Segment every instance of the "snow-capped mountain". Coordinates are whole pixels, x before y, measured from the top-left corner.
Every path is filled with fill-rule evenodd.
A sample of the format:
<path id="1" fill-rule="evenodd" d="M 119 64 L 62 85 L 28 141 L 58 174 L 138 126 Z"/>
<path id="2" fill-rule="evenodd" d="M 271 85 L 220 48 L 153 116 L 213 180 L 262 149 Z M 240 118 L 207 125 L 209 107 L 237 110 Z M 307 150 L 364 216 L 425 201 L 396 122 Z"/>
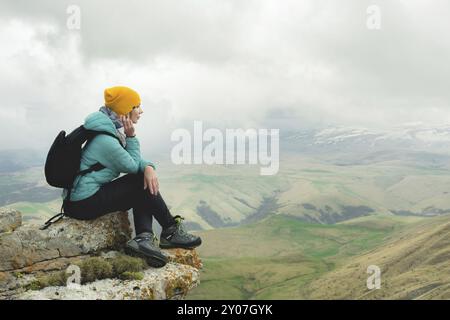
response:
<path id="1" fill-rule="evenodd" d="M 333 127 L 285 132 L 280 129 L 281 150 L 292 152 L 298 152 L 308 155 L 325 155 L 329 159 L 334 159 L 336 163 L 351 164 L 372 162 L 377 161 L 414 159 L 420 161 L 426 161 L 425 166 L 429 163 L 443 165 L 450 159 L 450 126 L 439 126 L 433 127 L 418 123 L 410 123 L 387 130 L 376 130 L 359 127 Z"/>
<path id="2" fill-rule="evenodd" d="M 364 144 L 367 148 L 382 147 L 388 147 L 394 145 L 404 148 L 413 147 L 450 147 L 450 126 L 429 127 L 418 123 L 416 124 L 408 124 L 393 128 L 390 130 L 375 130 L 358 127 L 330 127 L 322 129 L 300 130 L 295 132 L 291 131 L 283 132 L 281 129 L 281 138 L 283 142 L 290 144 L 294 144 L 306 147 L 318 147 L 337 146 L 341 147 L 347 144 Z"/>

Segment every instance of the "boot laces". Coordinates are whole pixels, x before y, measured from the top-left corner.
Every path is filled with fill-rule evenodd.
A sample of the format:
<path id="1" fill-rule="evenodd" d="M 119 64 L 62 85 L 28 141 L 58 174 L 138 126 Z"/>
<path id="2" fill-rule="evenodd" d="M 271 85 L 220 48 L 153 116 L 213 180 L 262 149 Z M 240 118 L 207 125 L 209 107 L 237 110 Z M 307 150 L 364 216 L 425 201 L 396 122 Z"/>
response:
<path id="1" fill-rule="evenodd" d="M 150 233 L 152 234 L 141 236 L 139 236 L 138 239 L 142 241 L 143 240 L 149 240 L 154 244 L 158 244 L 158 240 L 157 236 L 153 233 Z"/>
<path id="2" fill-rule="evenodd" d="M 185 229 L 184 230 L 184 225 L 182 224 L 182 220 L 186 219 L 185 218 L 181 216 L 178 215 L 174 217 L 175 223 L 176 221 L 177 229 L 179 230 L 179 234 L 182 235 L 186 235 L 187 233 Z"/>

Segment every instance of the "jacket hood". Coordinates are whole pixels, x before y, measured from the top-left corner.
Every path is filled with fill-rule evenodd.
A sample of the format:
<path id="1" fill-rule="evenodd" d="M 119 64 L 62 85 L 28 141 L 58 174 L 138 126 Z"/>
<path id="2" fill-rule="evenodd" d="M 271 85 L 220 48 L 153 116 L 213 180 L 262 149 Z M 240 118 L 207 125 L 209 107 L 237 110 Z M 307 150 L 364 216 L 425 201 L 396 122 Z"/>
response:
<path id="1" fill-rule="evenodd" d="M 104 131 L 117 135 L 117 132 L 115 126 L 113 122 L 107 115 L 100 111 L 99 111 L 91 113 L 87 116 L 84 123 L 84 127 L 87 129 L 97 131 Z"/>

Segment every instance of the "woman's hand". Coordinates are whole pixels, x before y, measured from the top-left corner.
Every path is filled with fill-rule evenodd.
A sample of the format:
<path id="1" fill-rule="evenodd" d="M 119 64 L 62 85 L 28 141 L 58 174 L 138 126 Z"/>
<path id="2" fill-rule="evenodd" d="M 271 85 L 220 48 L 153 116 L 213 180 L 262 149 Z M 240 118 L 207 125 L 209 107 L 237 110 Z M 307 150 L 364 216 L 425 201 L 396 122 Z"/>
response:
<path id="1" fill-rule="evenodd" d="M 124 131 L 127 137 L 130 137 L 135 136 L 135 129 L 129 115 L 124 116 L 122 115 L 121 114 L 120 119 L 124 127 Z"/>
<path id="2" fill-rule="evenodd" d="M 156 174 L 155 170 L 151 166 L 147 166 L 145 169 L 144 174 L 144 191 L 148 186 L 150 194 L 155 195 L 157 195 L 159 191 L 159 183 Z"/>

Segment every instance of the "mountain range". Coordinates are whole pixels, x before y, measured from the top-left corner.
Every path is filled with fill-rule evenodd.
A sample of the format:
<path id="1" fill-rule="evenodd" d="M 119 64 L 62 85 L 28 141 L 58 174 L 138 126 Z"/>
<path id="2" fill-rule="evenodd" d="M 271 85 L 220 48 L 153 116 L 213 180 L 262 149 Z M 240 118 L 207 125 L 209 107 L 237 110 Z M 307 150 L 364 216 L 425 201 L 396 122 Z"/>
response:
<path id="1" fill-rule="evenodd" d="M 280 171 L 274 176 L 260 176 L 258 166 L 244 165 L 174 165 L 170 163 L 169 152 L 148 157 L 156 161 L 161 193 L 172 213 L 184 216 L 187 229 L 196 230 L 205 241 L 198 251 L 204 260 L 201 285 L 189 294 L 191 299 L 254 299 L 313 299 L 317 298 L 334 299 L 416 299 L 449 298 L 448 277 L 450 272 L 446 266 L 449 258 L 448 226 L 450 214 L 450 126 L 430 127 L 420 124 L 411 124 L 387 130 L 370 130 L 366 128 L 336 127 L 290 131 L 280 130 Z M 39 224 L 59 211 L 61 203 L 60 190 L 47 186 L 43 171 L 43 156 L 33 151 L 0 151 L 0 159 L 7 159 L 0 174 L 0 205 L 21 211 L 26 224 Z M 382 274 L 382 290 L 370 291 L 365 285 L 367 265 L 380 266 Z"/>

